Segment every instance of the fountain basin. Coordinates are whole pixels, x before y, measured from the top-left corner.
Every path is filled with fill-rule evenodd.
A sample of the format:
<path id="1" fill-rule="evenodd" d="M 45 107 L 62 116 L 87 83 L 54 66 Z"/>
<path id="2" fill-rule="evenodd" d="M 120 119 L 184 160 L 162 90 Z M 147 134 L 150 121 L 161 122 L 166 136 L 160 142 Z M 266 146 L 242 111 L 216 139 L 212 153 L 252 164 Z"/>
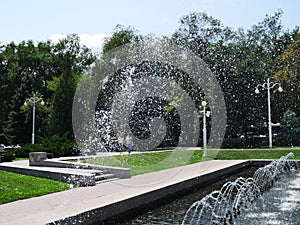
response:
<path id="1" fill-rule="evenodd" d="M 30 199 L 0 205 L 0 214 L 5 216 L 0 218 L 0 224 L 10 225 L 25 224 L 39 225 L 44 224 L 100 224 L 103 222 L 108 223 L 116 218 L 125 217 L 132 212 L 138 212 L 138 210 L 178 196 L 187 191 L 203 185 L 207 185 L 243 170 L 247 169 L 253 165 L 264 165 L 269 163 L 269 161 L 229 160 L 213 160 L 185 166 L 131 177 L 130 179 L 122 179 L 104 183 L 91 187 L 83 187 Z"/>
<path id="2" fill-rule="evenodd" d="M 226 182 L 221 189 L 213 191 L 201 199 L 193 203 L 186 212 L 181 225 L 188 225 L 195 224 L 193 225 L 212 224 L 236 224 L 237 220 L 241 218 L 240 215 L 244 211 L 253 206 L 253 204 L 257 203 L 257 199 L 264 199 L 264 193 L 269 193 L 268 191 L 274 187 L 279 182 L 286 183 L 282 181 L 289 177 L 293 177 L 296 173 L 299 174 L 299 164 L 292 160 L 295 156 L 292 152 L 273 161 L 269 164 L 256 170 L 253 177 L 243 178 L 245 177 L 239 177 L 233 181 Z M 258 211 L 263 212 L 264 207 L 259 207 Z M 261 224 L 261 220 L 256 224 Z M 279 192 L 283 192 L 281 188 Z"/>

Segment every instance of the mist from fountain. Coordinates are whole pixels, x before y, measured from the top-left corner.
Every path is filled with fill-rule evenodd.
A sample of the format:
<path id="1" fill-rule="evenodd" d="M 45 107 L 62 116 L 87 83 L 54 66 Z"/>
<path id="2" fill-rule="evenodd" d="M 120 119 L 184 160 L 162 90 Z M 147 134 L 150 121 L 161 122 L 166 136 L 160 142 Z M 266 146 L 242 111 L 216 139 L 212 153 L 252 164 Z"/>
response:
<path id="1" fill-rule="evenodd" d="M 260 197 L 263 197 L 264 192 L 268 190 L 279 180 L 298 171 L 298 167 L 296 161 L 292 160 L 294 157 L 294 153 L 290 153 L 285 156 L 283 156 L 278 160 L 273 161 L 269 164 L 257 170 L 252 177 L 248 178 L 239 177 L 235 181 L 231 181 L 224 184 L 220 190 L 212 192 L 200 200 L 192 204 L 190 208 L 187 211 L 182 222 L 182 225 L 189 224 L 189 225 L 196 224 L 194 225 L 206 224 L 234 224 L 239 215 L 244 209 L 249 208 L 254 201 Z"/>

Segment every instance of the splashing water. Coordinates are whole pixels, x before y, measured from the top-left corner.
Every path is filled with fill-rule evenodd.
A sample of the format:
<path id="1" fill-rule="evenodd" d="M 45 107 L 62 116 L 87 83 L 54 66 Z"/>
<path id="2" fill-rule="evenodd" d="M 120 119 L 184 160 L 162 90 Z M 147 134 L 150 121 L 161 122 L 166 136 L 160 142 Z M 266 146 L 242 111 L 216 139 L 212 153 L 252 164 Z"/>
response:
<path id="1" fill-rule="evenodd" d="M 294 158 L 294 153 L 290 153 L 285 156 L 282 156 L 279 160 L 273 161 L 269 164 L 263 167 L 258 169 L 252 177 L 247 179 L 242 177 L 238 178 L 234 181 L 225 183 L 221 189 L 217 191 L 214 191 L 200 200 L 194 203 L 187 211 L 183 220 L 182 225 L 189 224 L 193 224 L 197 225 L 204 224 L 234 224 L 236 219 L 241 212 L 248 207 L 259 197 L 261 197 L 264 192 L 272 187 L 274 183 L 290 174 L 294 174 L 298 169 L 297 162 L 288 159 Z"/>
<path id="2" fill-rule="evenodd" d="M 226 125 L 226 108 L 223 93 L 215 76 L 204 62 L 198 56 L 168 40 L 161 39 L 155 40 L 151 39 L 125 45 L 104 54 L 100 62 L 93 68 L 89 77 L 84 77 L 78 85 L 73 103 L 73 129 L 76 140 L 83 155 L 88 154 L 94 155 L 98 152 L 113 151 L 122 151 L 127 139 L 131 140 L 131 145 L 134 150 L 148 151 L 159 146 L 171 136 L 173 147 L 193 147 L 198 145 L 201 128 L 199 116 L 201 108 L 200 103 L 205 98 L 209 103 L 209 107 L 212 112 L 208 144 L 212 148 L 219 149 L 223 141 Z M 210 154 L 216 154 L 215 150 Z"/>

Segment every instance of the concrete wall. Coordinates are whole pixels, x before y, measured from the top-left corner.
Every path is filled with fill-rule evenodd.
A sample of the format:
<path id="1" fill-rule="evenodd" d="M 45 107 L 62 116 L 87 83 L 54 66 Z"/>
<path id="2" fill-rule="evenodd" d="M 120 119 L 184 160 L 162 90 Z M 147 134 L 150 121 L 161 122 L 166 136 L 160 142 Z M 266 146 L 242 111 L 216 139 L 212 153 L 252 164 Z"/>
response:
<path id="1" fill-rule="evenodd" d="M 38 162 L 35 162 L 30 165 L 34 166 L 51 167 L 65 168 L 84 169 L 90 169 L 102 171 L 106 171 L 108 173 L 114 174 L 116 178 L 122 178 L 120 179 L 126 178 L 130 178 L 131 176 L 131 170 L 128 168 L 114 167 L 104 166 L 100 166 L 91 164 L 81 163 L 75 163 L 63 161 L 55 159 L 51 159 L 42 161 Z"/>
<path id="2" fill-rule="evenodd" d="M 14 167 L 10 166 L 6 166 L 2 164 L 0 169 L 3 170 L 10 172 L 18 173 L 20 174 L 38 177 L 50 179 L 58 181 L 60 181 L 80 186 L 94 186 L 95 184 L 95 176 L 91 174 L 81 175 L 83 174 L 69 173 L 61 171 L 58 172 L 46 170 L 41 170 L 28 168 Z"/>
<path id="3" fill-rule="evenodd" d="M 94 209 L 80 214 L 47 224 L 48 225 L 62 224 L 66 225 L 70 225 L 74 224 L 74 221 L 81 221 L 82 224 L 89 225 L 102 224 L 106 224 L 106 220 L 113 218 L 116 216 L 123 216 L 127 214 L 133 213 L 147 205 L 155 204 L 156 202 L 160 202 L 164 199 L 167 199 L 171 197 L 187 191 L 192 189 L 196 186 L 213 183 L 225 177 L 245 169 L 250 166 L 250 161 L 245 162 L 232 166 L 207 174 L 203 175 L 168 186 L 133 197 L 117 202 L 111 204 L 103 207 Z"/>

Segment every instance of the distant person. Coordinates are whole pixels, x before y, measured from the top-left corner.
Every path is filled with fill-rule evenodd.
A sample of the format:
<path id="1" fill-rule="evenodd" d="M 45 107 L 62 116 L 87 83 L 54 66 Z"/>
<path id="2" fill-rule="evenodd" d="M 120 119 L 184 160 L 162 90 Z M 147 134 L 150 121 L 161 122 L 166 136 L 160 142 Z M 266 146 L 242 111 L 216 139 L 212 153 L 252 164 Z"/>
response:
<path id="1" fill-rule="evenodd" d="M 132 149 L 132 144 L 131 146 L 132 140 L 130 136 L 127 136 L 126 141 L 126 145 L 128 153 L 129 155 L 131 153 Z"/>
<path id="2" fill-rule="evenodd" d="M 131 153 L 132 147 L 130 143 L 127 144 L 127 149 L 129 155 Z"/>

